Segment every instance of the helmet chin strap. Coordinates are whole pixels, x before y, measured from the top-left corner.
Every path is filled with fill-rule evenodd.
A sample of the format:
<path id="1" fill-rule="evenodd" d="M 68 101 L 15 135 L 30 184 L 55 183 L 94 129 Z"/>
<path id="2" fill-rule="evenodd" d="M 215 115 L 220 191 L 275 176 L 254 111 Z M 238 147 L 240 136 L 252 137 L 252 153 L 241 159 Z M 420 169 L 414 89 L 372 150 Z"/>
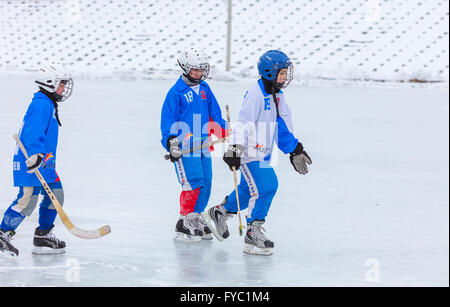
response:
<path id="1" fill-rule="evenodd" d="M 62 96 L 58 94 L 54 93 L 53 92 L 53 96 L 57 102 L 60 102 L 62 98 Z"/>
<path id="2" fill-rule="evenodd" d="M 275 80 L 273 83 L 273 88 L 274 86 L 277 90 L 278 88 L 278 91 L 283 88 L 284 84 L 285 83 L 277 83 Z"/>

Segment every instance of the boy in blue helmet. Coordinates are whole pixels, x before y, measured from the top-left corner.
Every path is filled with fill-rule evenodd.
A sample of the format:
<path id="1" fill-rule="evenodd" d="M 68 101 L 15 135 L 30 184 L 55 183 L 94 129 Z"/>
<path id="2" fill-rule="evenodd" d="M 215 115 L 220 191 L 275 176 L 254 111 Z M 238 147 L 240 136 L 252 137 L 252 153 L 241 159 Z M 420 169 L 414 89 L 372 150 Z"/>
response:
<path id="1" fill-rule="evenodd" d="M 241 179 L 238 189 L 238 193 L 241 210 L 247 209 L 247 229 L 245 239 L 244 253 L 252 254 L 271 255 L 275 244 L 262 233 L 262 227 L 278 187 L 277 177 L 270 163 L 273 145 L 275 141 L 281 151 L 290 155 L 290 160 L 295 170 L 304 176 L 308 171 L 307 164 L 312 164 L 311 160 L 300 142 L 294 137 L 291 112 L 286 102 L 282 89 L 287 87 L 293 76 L 293 65 L 287 55 L 280 51 L 270 50 L 262 55 L 258 64 L 259 73 L 261 77 L 256 84 L 246 92 L 237 123 L 233 129 L 232 139 L 223 159 L 231 168 L 241 169 Z M 205 213 L 204 217 L 214 234 L 220 241 L 230 236 L 226 222 L 226 220 L 238 211 L 236 194 L 234 190 L 220 205 L 211 208 Z"/>
<path id="2" fill-rule="evenodd" d="M 40 75 L 35 82 L 39 88 L 27 110 L 19 133 L 19 137 L 29 156 L 27 160 L 17 146 L 15 153 L 13 163 L 14 186 L 19 187 L 19 194 L 6 211 L 0 226 L 0 254 L 15 257 L 20 253 L 10 242 L 16 230 L 25 218 L 31 215 L 37 204 L 39 195 L 42 194 L 44 198 L 40 204 L 39 215 L 39 227 L 36 228 L 33 241 L 33 254 L 60 254 L 65 252 L 65 243 L 57 238 L 52 232 L 57 213 L 50 199 L 35 174 L 38 169 L 61 204 L 64 202 L 64 192 L 60 179 L 55 170 L 59 128 L 61 124 L 58 113 L 58 103 L 65 100 L 71 95 L 73 87 L 73 80 L 61 64 L 55 63 L 41 69 Z"/>
<path id="3" fill-rule="evenodd" d="M 211 131 L 219 138 L 226 137 L 226 122 L 222 117 L 221 109 L 209 85 L 204 81 L 208 76 L 210 66 L 207 57 L 194 48 L 187 48 L 179 54 L 178 63 L 183 72 L 173 87 L 169 90 L 163 105 L 161 115 L 161 131 L 162 137 L 161 142 L 163 146 L 169 153 L 171 162 L 173 162 L 182 190 L 180 197 L 180 216 L 175 227 L 175 241 L 190 241 L 211 240 L 213 237 L 210 230 L 203 221 L 200 215 L 206 207 L 211 193 L 212 171 L 212 162 L 209 152 L 200 150 L 191 154 L 181 155 L 182 149 L 187 149 L 207 143 L 210 137 Z"/>

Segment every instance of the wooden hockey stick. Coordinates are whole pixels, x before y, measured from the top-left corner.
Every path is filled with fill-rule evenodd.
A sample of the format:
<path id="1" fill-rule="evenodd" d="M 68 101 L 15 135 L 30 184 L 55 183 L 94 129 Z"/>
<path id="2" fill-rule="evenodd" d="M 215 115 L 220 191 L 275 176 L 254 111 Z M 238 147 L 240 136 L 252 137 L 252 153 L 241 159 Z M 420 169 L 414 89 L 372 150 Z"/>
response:
<path id="1" fill-rule="evenodd" d="M 204 144 L 200 145 L 187 149 L 183 150 L 181 153 L 181 155 L 183 155 L 191 153 L 195 151 L 202 150 L 211 146 L 217 145 L 218 144 L 223 143 L 228 140 L 229 137 L 227 136 L 228 137 L 221 138 L 217 140 Z M 168 154 L 164 156 L 165 161 L 170 159 L 170 155 Z"/>
<path id="2" fill-rule="evenodd" d="M 241 219 L 240 206 L 238 192 L 238 187 L 237 180 L 236 169 L 233 165 L 232 169 L 234 178 L 235 189 L 237 202 L 238 211 L 239 223 L 239 232 L 240 236 L 242 236 L 244 227 L 243 227 Z M 230 117 L 229 106 L 227 105 L 225 107 L 226 109 L 227 119 L 229 126 L 230 131 L 231 129 L 231 122 Z"/>
<path id="3" fill-rule="evenodd" d="M 60 203 L 52 191 L 39 171 L 36 171 L 35 173 L 42 185 L 46 191 L 54 206 L 61 220 L 66 228 L 74 235 L 80 238 L 87 239 L 94 239 L 102 237 L 110 233 L 112 228 L 108 225 L 107 225 L 95 230 L 84 230 L 77 227 L 72 223 L 67 215 L 62 208 Z M 29 158 L 26 150 L 24 146 L 20 140 L 17 134 L 13 136 L 25 157 L 27 159 Z"/>

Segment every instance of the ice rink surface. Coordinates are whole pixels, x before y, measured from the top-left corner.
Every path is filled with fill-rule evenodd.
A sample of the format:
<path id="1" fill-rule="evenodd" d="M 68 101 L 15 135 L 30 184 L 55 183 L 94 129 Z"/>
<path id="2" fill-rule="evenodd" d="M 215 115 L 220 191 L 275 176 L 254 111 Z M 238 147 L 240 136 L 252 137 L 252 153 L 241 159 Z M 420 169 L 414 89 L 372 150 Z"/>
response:
<path id="1" fill-rule="evenodd" d="M 68 233 L 58 218 L 55 233 L 68 244 L 67 253 L 61 256 L 31 256 L 32 236 L 36 226 L 38 210 L 20 226 L 13 243 L 21 252 L 17 259 L 0 258 L 0 286 L 349 286 L 449 286 L 449 88 L 390 86 L 322 87 L 291 85 L 286 91 L 287 100 L 293 112 L 295 132 L 314 162 L 307 177 L 295 173 L 287 157 L 279 152 L 275 167 L 280 184 L 266 223 L 267 235 L 276 245 L 273 257 L 251 256 L 242 254 L 243 238 L 239 237 L 237 217 L 231 220 L 231 237 L 227 240 L 186 244 L 173 242 L 174 229 L 178 216 L 180 187 L 177 182 L 173 166 L 162 158 L 165 153 L 160 143 L 160 110 L 166 93 L 174 81 L 125 81 L 103 80 L 92 81 L 75 79 L 74 95 L 60 106 L 60 115 L 63 125 L 60 134 L 57 168 L 65 189 L 65 209 L 76 226 L 89 229 L 110 223 L 113 231 L 109 236 L 91 241 L 79 239 Z M 0 209 L 2 214 L 18 193 L 12 185 L 12 157 L 15 147 L 11 134 L 16 133 L 35 89 L 32 78 L 0 78 Z M 222 107 L 230 105 L 232 120 L 236 119 L 243 95 L 252 82 L 230 83 L 210 81 L 211 86 Z M 220 158 L 213 160 L 214 178 L 210 205 L 218 204 L 234 187 L 232 174 Z"/>

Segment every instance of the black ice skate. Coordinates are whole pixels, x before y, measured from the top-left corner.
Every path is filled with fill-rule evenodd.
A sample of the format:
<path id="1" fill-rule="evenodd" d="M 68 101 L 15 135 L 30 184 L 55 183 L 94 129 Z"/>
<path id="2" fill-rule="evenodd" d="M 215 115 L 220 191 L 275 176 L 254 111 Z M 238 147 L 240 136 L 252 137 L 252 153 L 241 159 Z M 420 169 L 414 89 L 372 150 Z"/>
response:
<path id="1" fill-rule="evenodd" d="M 262 231 L 265 230 L 261 225 L 265 222 L 256 220 L 248 224 L 248 228 L 246 233 L 245 240 L 244 253 L 248 254 L 263 255 L 272 255 L 273 253 L 274 243 L 266 238 Z"/>
<path id="2" fill-rule="evenodd" d="M 6 232 L 2 229 L 0 229 L 0 254 L 4 256 L 13 258 L 18 256 L 19 252 L 10 242 L 15 233 L 14 231 L 6 231 Z"/>
<path id="3" fill-rule="evenodd" d="M 181 216 L 177 223 L 175 228 L 176 234 L 174 240 L 179 241 L 184 241 L 191 242 L 200 241 L 204 233 L 202 229 L 199 226 L 197 221 L 199 217 L 198 213 L 190 213 L 185 216 Z"/>
<path id="4" fill-rule="evenodd" d="M 34 247 L 32 253 L 37 255 L 48 254 L 61 254 L 65 253 L 65 249 L 66 245 L 64 241 L 59 240 L 52 232 L 54 225 L 53 225 L 50 230 L 45 231 L 38 228 L 36 228 L 33 241 Z"/>
<path id="5" fill-rule="evenodd" d="M 202 212 L 202 216 L 207 225 L 213 233 L 216 238 L 220 241 L 222 241 L 227 238 L 228 238 L 230 234 L 226 222 L 229 218 L 233 216 L 233 214 L 228 212 L 224 207 L 225 200 L 219 206 L 212 207 L 203 213 Z"/>

